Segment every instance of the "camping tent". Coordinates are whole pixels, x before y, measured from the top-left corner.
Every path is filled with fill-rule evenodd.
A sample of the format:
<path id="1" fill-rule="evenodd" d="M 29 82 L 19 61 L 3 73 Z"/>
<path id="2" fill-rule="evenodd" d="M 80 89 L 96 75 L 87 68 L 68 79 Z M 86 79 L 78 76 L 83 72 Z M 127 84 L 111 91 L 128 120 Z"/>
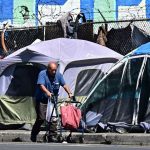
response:
<path id="1" fill-rule="evenodd" d="M 63 73 L 67 84 L 70 86 L 72 92 L 77 96 L 86 96 L 95 84 L 117 60 L 123 57 L 119 54 L 107 48 L 94 43 L 82 40 L 72 39 L 59 38 L 57 39 L 41 42 L 28 46 L 17 51 L 11 54 L 2 60 L 0 62 L 0 101 L 1 105 L 0 121 L 1 124 L 18 124 L 26 122 L 27 123 L 33 123 L 35 118 L 35 112 L 33 108 L 33 99 L 35 91 L 37 77 L 40 70 L 45 69 L 49 61 L 54 61 L 59 63 L 59 69 L 61 73 Z M 67 96 L 62 88 L 60 91 L 59 98 L 66 98 Z"/>
<path id="2" fill-rule="evenodd" d="M 88 96 L 86 102 L 82 105 L 82 109 L 84 113 L 85 118 L 87 118 L 92 122 L 91 116 L 90 119 L 87 115 L 90 111 L 90 115 L 93 116 L 99 115 L 99 120 L 92 125 L 96 125 L 98 122 L 101 124 L 119 123 L 122 122 L 126 124 L 134 125 L 138 125 L 144 122 L 145 123 L 150 124 L 150 89 L 150 42 L 141 46 L 130 53 L 112 67 L 108 72 L 95 86 Z"/>

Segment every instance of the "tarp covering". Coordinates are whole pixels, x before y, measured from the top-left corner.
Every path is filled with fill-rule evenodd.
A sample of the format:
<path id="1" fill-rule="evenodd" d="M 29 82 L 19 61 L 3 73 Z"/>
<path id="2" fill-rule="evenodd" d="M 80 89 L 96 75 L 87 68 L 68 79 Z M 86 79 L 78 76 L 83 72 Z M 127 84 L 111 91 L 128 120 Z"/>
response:
<path id="1" fill-rule="evenodd" d="M 117 29 L 113 29 L 113 28 L 108 32 L 107 37 L 107 41 L 106 46 L 110 48 L 123 55 L 124 55 L 131 51 L 132 47 L 132 42 L 131 38 L 132 30 L 130 26 L 125 27 L 127 28 Z"/>
<path id="2" fill-rule="evenodd" d="M 102 116 L 99 121 L 101 123 L 106 124 L 109 122 L 117 123 L 118 122 L 123 122 L 128 124 L 137 125 L 143 122 L 150 124 L 150 102 L 149 104 L 150 94 L 149 90 L 150 88 L 150 56 L 148 55 L 150 51 L 150 42 L 138 48 L 119 62 L 113 67 L 111 69 L 96 85 L 87 98 L 86 102 L 83 104 L 82 108 L 85 117 L 88 111 L 96 112 L 97 114 L 101 114 Z"/>
<path id="3" fill-rule="evenodd" d="M 0 96 L 0 124 L 4 124 L 5 123 L 6 125 L 13 124 L 22 124 L 26 123 L 29 124 L 33 124 L 35 120 L 36 115 L 34 107 L 34 101 L 32 97 L 21 97 L 5 96 Z"/>
<path id="4" fill-rule="evenodd" d="M 133 29 L 131 37 L 132 37 L 132 50 L 137 48 L 142 45 L 148 42 L 150 42 L 150 35 L 146 33 L 142 30 L 135 26 L 133 26 Z"/>
<path id="5" fill-rule="evenodd" d="M 137 26 L 128 25 L 127 27 L 119 29 L 112 29 L 108 32 L 107 37 L 107 41 L 106 46 L 110 48 L 123 55 L 125 55 L 145 43 L 150 42 L 150 36 L 143 31 L 136 27 Z"/>

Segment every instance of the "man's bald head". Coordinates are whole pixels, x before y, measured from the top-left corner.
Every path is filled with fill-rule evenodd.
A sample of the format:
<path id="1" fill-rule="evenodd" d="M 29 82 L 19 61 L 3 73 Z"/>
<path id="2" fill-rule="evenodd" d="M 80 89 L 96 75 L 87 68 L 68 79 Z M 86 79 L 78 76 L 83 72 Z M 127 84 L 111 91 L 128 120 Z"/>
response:
<path id="1" fill-rule="evenodd" d="M 58 64 L 54 62 L 49 62 L 48 65 L 47 70 L 48 68 L 48 73 L 53 76 L 55 75 L 57 70 Z"/>
<path id="2" fill-rule="evenodd" d="M 53 67 L 57 68 L 57 63 L 53 62 L 49 62 L 48 64 L 48 68 L 53 68 Z"/>

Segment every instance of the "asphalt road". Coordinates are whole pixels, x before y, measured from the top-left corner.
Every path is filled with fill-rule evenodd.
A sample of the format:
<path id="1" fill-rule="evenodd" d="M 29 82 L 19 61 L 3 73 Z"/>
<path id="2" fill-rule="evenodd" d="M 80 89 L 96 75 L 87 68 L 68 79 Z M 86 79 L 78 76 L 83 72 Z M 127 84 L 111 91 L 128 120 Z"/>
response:
<path id="1" fill-rule="evenodd" d="M 92 144 L 94 145 L 90 144 L 58 144 L 42 143 L 43 144 L 37 143 L 0 143 L 0 150 L 149 150 L 150 148 L 150 147 L 138 146 L 126 146 L 110 145 L 104 145 Z"/>

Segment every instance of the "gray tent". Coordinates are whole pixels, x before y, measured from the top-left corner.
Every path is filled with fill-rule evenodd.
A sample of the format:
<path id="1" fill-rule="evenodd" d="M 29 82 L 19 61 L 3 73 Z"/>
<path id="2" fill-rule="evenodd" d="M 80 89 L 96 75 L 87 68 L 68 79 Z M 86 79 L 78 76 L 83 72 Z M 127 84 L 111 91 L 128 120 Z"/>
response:
<path id="1" fill-rule="evenodd" d="M 34 104 L 33 100 L 36 84 L 37 76 L 40 70 L 45 69 L 49 61 L 54 61 L 59 63 L 59 68 L 60 72 L 64 74 L 64 78 L 74 94 L 80 99 L 86 96 L 96 83 L 108 70 L 117 60 L 123 57 L 121 55 L 107 48 L 94 43 L 82 40 L 68 39 L 61 38 L 57 39 L 41 42 L 28 46 L 17 51 L 8 56 L 0 61 L 0 101 L 1 105 L 0 124 L 11 124 L 32 123 L 34 122 L 35 116 Z M 59 98 L 62 99 L 67 97 L 63 89 L 60 89 Z"/>

